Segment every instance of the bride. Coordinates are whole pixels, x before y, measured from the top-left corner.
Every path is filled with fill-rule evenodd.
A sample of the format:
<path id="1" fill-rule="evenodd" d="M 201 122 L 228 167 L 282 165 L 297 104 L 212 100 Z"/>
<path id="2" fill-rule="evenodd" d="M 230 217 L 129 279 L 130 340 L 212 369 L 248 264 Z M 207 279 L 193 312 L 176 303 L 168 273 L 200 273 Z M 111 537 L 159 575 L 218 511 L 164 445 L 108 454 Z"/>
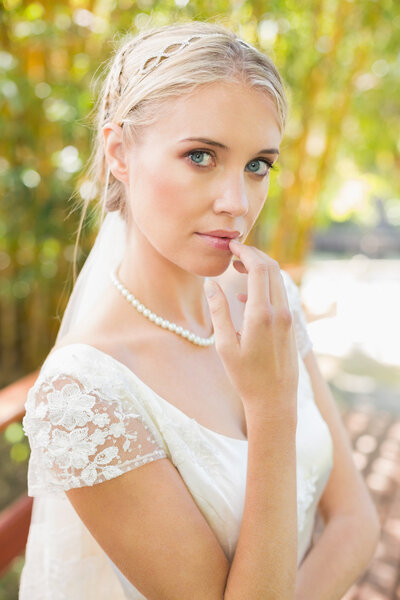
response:
<path id="1" fill-rule="evenodd" d="M 50 599 L 247 600 L 339 600 L 368 564 L 377 544 L 380 523 L 365 486 L 352 460 L 351 448 L 327 384 L 323 381 L 309 339 L 297 287 L 277 262 L 259 249 L 243 244 L 266 201 L 270 173 L 278 159 L 287 111 L 282 79 L 270 59 L 223 27 L 198 21 L 161 27 L 125 40 L 112 58 L 97 106 L 97 131 L 90 170 L 94 182 L 104 181 L 104 218 L 95 244 L 76 282 L 57 339 L 29 393 L 23 425 L 32 449 L 28 477 L 29 493 L 35 500 L 20 590 L 20 600 Z M 316 511 L 320 510 L 326 526 L 316 543 L 312 543 Z"/>

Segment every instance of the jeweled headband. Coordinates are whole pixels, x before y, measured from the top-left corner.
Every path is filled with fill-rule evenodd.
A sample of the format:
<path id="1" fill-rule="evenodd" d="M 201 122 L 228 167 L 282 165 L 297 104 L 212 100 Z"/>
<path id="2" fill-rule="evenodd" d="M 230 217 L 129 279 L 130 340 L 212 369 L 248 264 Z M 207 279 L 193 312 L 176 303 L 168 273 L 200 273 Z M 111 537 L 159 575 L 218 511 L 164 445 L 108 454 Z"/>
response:
<path id="1" fill-rule="evenodd" d="M 157 54 L 152 56 L 148 58 L 140 68 L 138 72 L 139 75 L 143 75 L 146 74 L 153 69 L 158 66 L 162 59 L 175 55 L 182 51 L 193 39 L 199 39 L 205 37 L 209 37 L 211 34 L 195 34 L 190 36 L 179 42 L 174 42 L 169 44 L 160 50 Z M 249 44 L 242 39 L 238 39 L 239 43 L 249 48 L 254 48 Z M 167 52 L 169 48 L 172 48 L 176 46 L 175 50 Z"/>

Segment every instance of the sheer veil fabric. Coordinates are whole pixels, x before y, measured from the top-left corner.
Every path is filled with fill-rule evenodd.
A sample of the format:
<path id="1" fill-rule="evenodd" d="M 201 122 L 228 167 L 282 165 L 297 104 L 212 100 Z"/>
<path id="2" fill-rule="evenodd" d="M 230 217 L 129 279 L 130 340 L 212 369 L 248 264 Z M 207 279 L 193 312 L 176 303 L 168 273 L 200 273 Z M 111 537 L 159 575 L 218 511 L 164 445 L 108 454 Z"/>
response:
<path id="1" fill-rule="evenodd" d="M 122 259 L 126 241 L 126 225 L 119 212 L 115 211 L 106 214 L 93 246 L 79 274 L 64 313 L 56 341 L 57 342 L 72 330 L 78 328 L 79 324 L 85 322 L 85 317 L 90 314 L 91 310 L 102 296 L 104 291 L 110 282 L 109 274 L 111 269 L 115 269 Z"/>

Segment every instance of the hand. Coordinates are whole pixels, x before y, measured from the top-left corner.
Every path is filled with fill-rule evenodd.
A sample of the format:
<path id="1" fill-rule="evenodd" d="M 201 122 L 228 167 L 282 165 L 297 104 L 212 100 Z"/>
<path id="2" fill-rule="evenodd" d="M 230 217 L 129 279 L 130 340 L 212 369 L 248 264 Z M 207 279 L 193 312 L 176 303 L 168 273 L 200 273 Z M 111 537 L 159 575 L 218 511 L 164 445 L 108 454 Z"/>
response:
<path id="1" fill-rule="evenodd" d="M 297 349 L 292 319 L 284 283 L 278 262 L 254 247 L 243 245 L 233 239 L 230 243 L 230 250 L 241 262 L 240 272 L 248 272 L 248 295 L 240 299 L 245 302 L 243 324 L 238 333 L 234 329 L 226 297 L 220 286 L 214 281 L 207 281 L 207 289 L 214 286 L 215 294 L 208 300 L 214 328 L 215 346 L 227 373 L 243 402 L 245 410 L 267 411 L 271 417 L 297 413 L 298 360 Z"/>

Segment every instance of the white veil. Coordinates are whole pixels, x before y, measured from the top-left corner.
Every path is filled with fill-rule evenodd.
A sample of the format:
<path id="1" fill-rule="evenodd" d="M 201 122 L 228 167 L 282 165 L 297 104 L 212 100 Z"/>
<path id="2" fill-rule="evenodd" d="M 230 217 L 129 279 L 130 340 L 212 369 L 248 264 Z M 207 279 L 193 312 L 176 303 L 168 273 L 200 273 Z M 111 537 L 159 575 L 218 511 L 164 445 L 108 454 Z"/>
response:
<path id="1" fill-rule="evenodd" d="M 109 272 L 115 269 L 122 260 L 126 242 L 126 224 L 119 211 L 107 212 L 102 222 L 94 244 L 77 278 L 65 310 L 56 339 L 56 343 L 73 329 L 76 329 L 79 323 L 84 323 L 91 310 L 103 293 L 110 282 Z M 105 203 L 110 172 L 108 166 L 103 201 L 103 208 Z"/>

